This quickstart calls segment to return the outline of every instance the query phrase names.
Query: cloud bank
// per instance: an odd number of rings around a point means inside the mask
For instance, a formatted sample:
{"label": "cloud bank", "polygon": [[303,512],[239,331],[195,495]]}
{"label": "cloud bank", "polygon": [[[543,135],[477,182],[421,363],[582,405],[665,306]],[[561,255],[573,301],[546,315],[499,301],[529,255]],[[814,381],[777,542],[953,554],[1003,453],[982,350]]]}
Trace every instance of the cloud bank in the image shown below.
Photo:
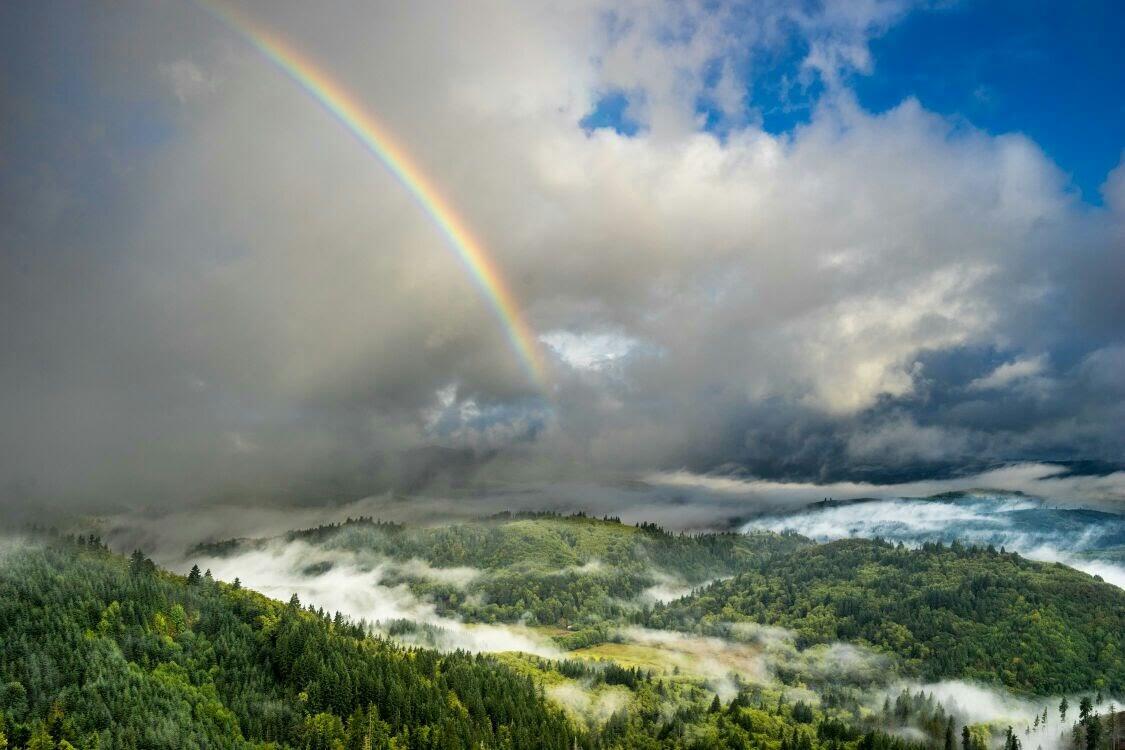
{"label": "cloud bank", "polygon": [[[1037,560],[1066,563],[1125,589],[1125,515],[1074,508],[1035,496],[992,490],[972,490],[923,498],[895,494],[904,487],[880,487],[860,502],[847,502],[847,494],[823,505],[767,514],[745,523],[743,530],[763,529],[777,532],[790,530],[821,541],[850,537],[880,537],[913,545],[934,541],[1004,548]],[[827,486],[824,491],[856,488]]]}

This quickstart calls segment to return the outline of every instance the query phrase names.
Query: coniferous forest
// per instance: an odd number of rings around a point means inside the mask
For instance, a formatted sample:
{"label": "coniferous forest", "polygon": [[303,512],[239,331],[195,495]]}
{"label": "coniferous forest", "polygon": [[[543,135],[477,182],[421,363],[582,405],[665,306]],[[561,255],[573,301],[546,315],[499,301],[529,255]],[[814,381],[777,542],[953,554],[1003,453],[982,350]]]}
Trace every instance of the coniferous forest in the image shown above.
{"label": "coniferous forest", "polygon": [[485,656],[402,648],[367,635],[337,618],[303,608],[299,601],[276,602],[234,585],[202,577],[193,581],[158,570],[141,554],[127,560],[88,540],[5,548],[0,585],[0,703],[8,747],[211,748],[273,744],[309,748],[462,747],[569,748],[574,736],[561,712],[548,703],[529,677],[518,675]]}
{"label": "coniferous forest", "polygon": [[[1121,690],[1124,593],[1085,574],[991,549],[930,545],[916,549],[864,540],[819,545],[793,535],[683,535],[607,519],[549,514],[418,529],[361,520],[286,535],[284,543],[313,544],[318,551],[376,549],[378,555],[451,564],[467,561],[474,545],[489,567],[459,599],[425,579],[396,581],[438,601],[467,620],[508,610],[479,609],[497,584],[522,569],[524,581],[509,593],[562,650],[555,658],[510,652],[488,655],[408,645],[419,624],[361,622],[297,598],[279,602],[193,566],[185,577],[160,569],[139,550],[128,557],[113,553],[96,536],[29,535],[3,546],[0,594],[0,748],[286,747],[299,748],[759,748],[766,750],[1015,750],[1050,745],[1085,750],[1113,750],[1118,712],[1094,709]],[[916,679],[958,678],[1010,688],[1037,713],[1021,727],[981,721],[922,687],[894,687],[890,675]],[[760,650],[772,674],[753,678],[734,665],[726,676],[693,671],[692,660],[714,658],[709,651],[688,651],[688,661],[666,661],[643,640],[655,633],[697,647]],[[690,571],[697,579],[722,578],[668,603],[629,604],[627,597],[664,569]],[[851,643],[883,674],[861,673],[828,657],[837,643]],[[739,637],[745,625],[788,633],[785,652]],[[265,542],[246,541],[197,547],[193,554],[232,555]],[[589,608],[579,626],[558,602]],[[1055,694],[1075,695],[1073,710],[1055,704]],[[314,578],[332,568],[327,562],[305,572]],[[626,588],[605,588],[616,575]]]}

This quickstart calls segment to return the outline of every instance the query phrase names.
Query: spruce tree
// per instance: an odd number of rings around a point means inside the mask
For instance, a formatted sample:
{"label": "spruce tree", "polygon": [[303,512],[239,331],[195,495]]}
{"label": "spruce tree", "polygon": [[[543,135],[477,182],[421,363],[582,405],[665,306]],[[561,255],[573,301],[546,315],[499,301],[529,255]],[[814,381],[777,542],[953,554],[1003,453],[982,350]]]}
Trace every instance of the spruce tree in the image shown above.
{"label": "spruce tree", "polygon": [[146,562],[151,564],[140,549],[136,549],[131,555],[129,559],[129,569],[131,573],[138,575],[146,571]]}
{"label": "spruce tree", "polygon": [[1086,750],[1097,750],[1100,742],[1103,727],[1102,726],[1100,716],[1095,712],[1089,715],[1085,723],[1086,741]]}
{"label": "spruce tree", "polygon": [[1091,700],[1088,696],[1083,696],[1080,701],[1079,714],[1079,723],[1086,724],[1093,708],[1093,704]]}

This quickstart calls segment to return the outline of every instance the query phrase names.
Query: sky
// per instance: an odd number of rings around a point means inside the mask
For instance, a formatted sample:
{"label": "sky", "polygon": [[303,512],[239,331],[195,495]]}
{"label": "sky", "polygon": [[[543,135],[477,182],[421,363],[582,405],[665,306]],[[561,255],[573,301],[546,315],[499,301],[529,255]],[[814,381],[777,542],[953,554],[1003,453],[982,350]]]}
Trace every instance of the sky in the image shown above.
{"label": "sky", "polygon": [[[62,2],[0,4],[0,501],[4,506],[99,509],[208,502],[348,502],[373,493],[471,486],[549,486],[686,472],[792,482],[888,483],[987,471],[1009,463],[1060,464],[1109,473],[1125,461],[1125,72],[1118,48],[1125,12],[1117,2],[671,2],[630,0],[421,2]],[[312,60],[398,143],[470,231],[502,280],[544,372],[532,378],[490,300],[433,220],[379,158],[222,16],[229,10]]]}

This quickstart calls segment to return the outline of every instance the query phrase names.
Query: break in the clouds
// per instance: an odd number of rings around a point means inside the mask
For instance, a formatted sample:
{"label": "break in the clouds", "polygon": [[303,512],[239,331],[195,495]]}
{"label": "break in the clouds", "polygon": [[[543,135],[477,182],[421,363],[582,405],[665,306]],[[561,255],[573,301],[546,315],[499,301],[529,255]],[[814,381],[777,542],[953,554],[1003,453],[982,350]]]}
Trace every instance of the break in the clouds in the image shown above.
{"label": "break in the clouds", "polygon": [[[96,506],[231,498],[337,500],[384,489],[735,466],[765,476],[820,480],[890,478],[1012,459],[1090,459],[1113,463],[1125,455],[1125,165],[1105,157],[1095,187],[1071,180],[1064,115],[1045,138],[1031,106],[999,119],[937,105],[927,90],[904,90],[876,106],[865,91],[902,73],[880,55],[900,28],[959,11],[901,1],[790,3],[584,2],[551,4],[491,0],[485,3],[237,3],[241,13],[284,37],[333,76],[395,136],[472,230],[506,281],[548,364],[546,386],[529,381],[493,311],[426,214],[336,120],[243,39],[193,3],[7,4],[0,11],[0,481],[4,502]],[[1083,77],[1114,79],[1116,71],[1092,65]],[[991,100],[1003,107],[1006,81],[995,80]],[[1042,44],[1081,46],[1060,31]]]}

